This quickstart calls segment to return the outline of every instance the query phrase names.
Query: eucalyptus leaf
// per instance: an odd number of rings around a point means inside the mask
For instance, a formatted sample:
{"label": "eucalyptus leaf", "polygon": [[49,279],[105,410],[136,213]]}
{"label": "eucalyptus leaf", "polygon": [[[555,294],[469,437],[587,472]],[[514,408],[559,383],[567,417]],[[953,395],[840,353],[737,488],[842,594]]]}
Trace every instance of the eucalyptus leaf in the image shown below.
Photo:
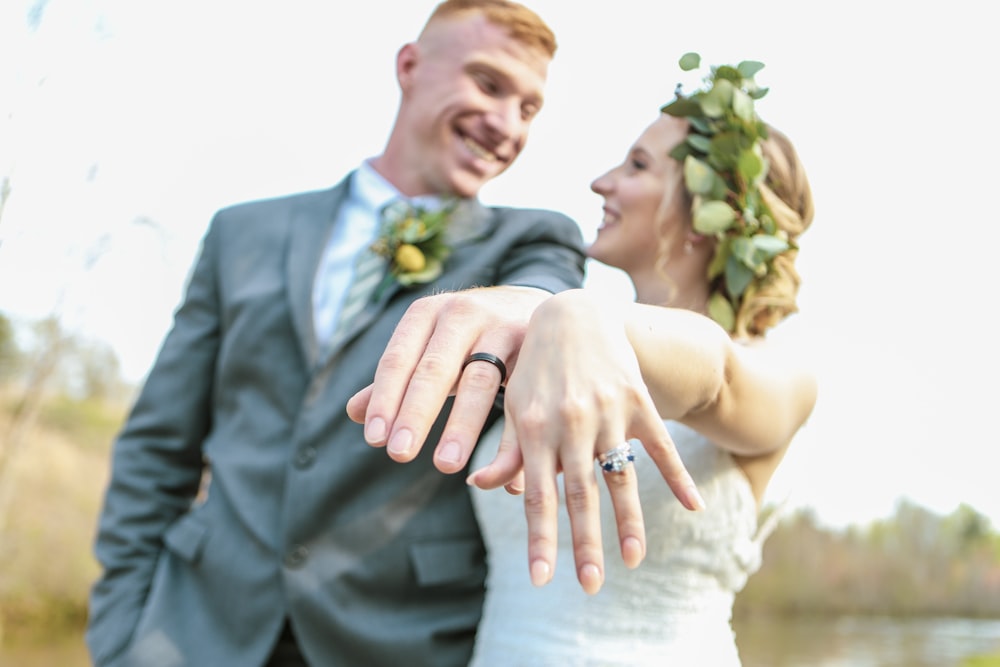
{"label": "eucalyptus leaf", "polygon": [[747,183],[755,182],[764,170],[764,163],[761,157],[752,150],[744,150],[739,155],[736,167],[739,174]]}
{"label": "eucalyptus leaf", "polygon": [[707,197],[714,200],[727,201],[730,195],[729,187],[717,171],[716,171],[712,189]]}
{"label": "eucalyptus leaf", "polygon": [[755,113],[753,99],[746,93],[739,89],[734,89],[733,94],[732,108],[737,117],[746,122],[752,122]]}
{"label": "eucalyptus leaf", "polygon": [[731,131],[717,133],[712,139],[709,154],[712,162],[724,170],[730,170],[735,168],[741,151],[743,142],[741,137],[738,133]]}
{"label": "eucalyptus leaf", "polygon": [[723,81],[728,81],[734,83],[740,83],[744,77],[738,68],[735,68],[729,65],[720,65],[713,69],[714,77],[716,84],[717,84]]}
{"label": "eucalyptus leaf", "polygon": [[686,141],[678,144],[670,151],[669,156],[677,161],[682,162],[689,156],[693,154],[693,150]]}
{"label": "eucalyptus leaf", "polygon": [[734,88],[732,83],[726,80],[718,80],[713,88],[707,92],[700,95],[701,105],[705,115],[711,118],[721,118],[731,106]]}
{"label": "eucalyptus leaf", "polygon": [[692,156],[688,156],[684,162],[684,177],[686,186],[691,193],[696,194],[705,194],[710,192],[716,179],[715,173],[708,164]]}
{"label": "eucalyptus leaf", "polygon": [[736,213],[728,204],[722,201],[708,201],[703,203],[694,210],[693,219],[693,227],[698,233],[710,235],[727,230],[736,219]]}
{"label": "eucalyptus leaf", "polygon": [[755,252],[755,248],[751,240],[745,237],[737,237],[732,239],[731,250],[731,257],[735,258],[748,267],[748,268],[755,269],[758,263]]}
{"label": "eucalyptus leaf", "polygon": [[740,64],[736,68],[743,79],[753,79],[757,73],[765,67],[763,62],[746,60],[739,63]]}
{"label": "eucalyptus leaf", "polygon": [[726,264],[725,271],[725,276],[726,288],[729,294],[735,297],[741,296],[746,288],[754,277],[754,272],[744,264],[731,255]]}
{"label": "eucalyptus leaf", "polygon": [[730,238],[723,238],[718,242],[715,253],[707,269],[707,276],[710,281],[721,275],[725,268],[729,254]]}
{"label": "eucalyptus leaf", "polygon": [[707,305],[709,316],[723,328],[728,332],[732,332],[735,328],[735,312],[729,301],[722,295],[718,293],[713,293]]}
{"label": "eucalyptus leaf", "polygon": [[777,233],[777,226],[771,215],[765,213],[760,216],[760,221],[763,231],[768,234],[773,235]]}
{"label": "eucalyptus leaf", "polygon": [[687,142],[689,144],[698,151],[704,154],[708,153],[711,147],[711,138],[698,134],[693,133],[688,135]]}
{"label": "eucalyptus leaf", "polygon": [[690,71],[699,68],[701,59],[699,54],[695,52],[687,52],[679,59],[679,64],[682,71]]}
{"label": "eucalyptus leaf", "polygon": [[701,108],[705,115],[711,118],[717,118],[722,117],[725,112],[725,107],[718,96],[709,97],[707,96],[701,99]]}
{"label": "eucalyptus leaf", "polygon": [[715,131],[710,122],[706,119],[696,116],[689,116],[688,120],[694,130],[701,134],[708,136],[709,135],[714,134]]}
{"label": "eucalyptus leaf", "polygon": [[662,112],[675,117],[684,117],[701,115],[702,111],[701,106],[697,100],[690,98],[678,98],[661,108]]}
{"label": "eucalyptus leaf", "polygon": [[768,259],[788,250],[790,247],[787,241],[778,237],[765,234],[757,234],[750,239],[754,247],[764,255]]}

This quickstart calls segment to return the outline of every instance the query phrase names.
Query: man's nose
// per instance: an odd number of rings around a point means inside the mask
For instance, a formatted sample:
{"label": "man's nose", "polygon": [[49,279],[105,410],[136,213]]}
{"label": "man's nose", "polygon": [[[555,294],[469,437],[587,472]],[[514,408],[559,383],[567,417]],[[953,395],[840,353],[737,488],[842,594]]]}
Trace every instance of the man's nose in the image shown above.
{"label": "man's nose", "polygon": [[497,102],[486,116],[487,126],[491,132],[495,133],[496,137],[505,139],[520,136],[524,131],[527,124],[522,115],[520,103],[512,99],[504,99]]}

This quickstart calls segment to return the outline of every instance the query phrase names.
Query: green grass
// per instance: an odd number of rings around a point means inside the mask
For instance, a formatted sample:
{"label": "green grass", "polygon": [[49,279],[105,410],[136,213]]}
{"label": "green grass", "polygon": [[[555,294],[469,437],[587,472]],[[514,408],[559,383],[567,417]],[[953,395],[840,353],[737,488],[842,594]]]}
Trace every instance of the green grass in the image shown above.
{"label": "green grass", "polygon": [[989,655],[972,656],[967,658],[960,663],[959,667],[1000,667],[1000,653]]}

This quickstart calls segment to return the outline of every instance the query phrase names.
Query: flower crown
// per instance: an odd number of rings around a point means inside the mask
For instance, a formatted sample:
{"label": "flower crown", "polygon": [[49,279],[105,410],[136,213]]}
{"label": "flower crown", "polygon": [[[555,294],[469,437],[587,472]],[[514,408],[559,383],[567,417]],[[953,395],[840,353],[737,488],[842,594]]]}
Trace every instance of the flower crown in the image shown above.
{"label": "flower crown", "polygon": [[[755,84],[754,77],[765,65],[755,61],[742,61],[736,66],[713,66],[704,81],[708,86],[685,97],[678,83],[674,100],[661,108],[662,113],[687,119],[690,125],[689,135],[669,155],[683,163],[685,185],[692,198],[692,222],[694,231],[717,239],[715,254],[708,267],[708,277],[714,288],[708,304],[709,315],[729,332],[735,332],[748,287],[764,283],[771,274],[775,257],[794,248],[786,233],[779,229],[760,191],[769,167],[760,145],[768,135],[767,126],[756,113],[754,103],[769,91]],[[697,53],[686,53],[679,62],[682,71],[690,71],[699,68],[701,59]]]}

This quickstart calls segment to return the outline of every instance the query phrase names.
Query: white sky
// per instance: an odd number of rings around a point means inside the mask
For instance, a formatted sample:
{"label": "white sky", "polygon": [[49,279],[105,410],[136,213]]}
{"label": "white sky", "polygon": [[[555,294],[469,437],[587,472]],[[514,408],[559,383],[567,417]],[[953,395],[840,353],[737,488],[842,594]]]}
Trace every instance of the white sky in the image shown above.
{"label": "white sky", "polygon": [[[538,0],[528,3],[554,27],[561,46],[550,71],[546,106],[517,165],[482,192],[487,203],[548,207],[574,216],[589,241],[600,218],[601,199],[588,190],[589,181],[617,162],[681,80],[676,60],[691,49],[711,63],[756,59],[767,65],[756,79],[772,91],[758,106],[763,115],[793,138],[809,171],[818,211],[814,226],[802,239],[800,313],[774,337],[813,348],[821,382],[821,400],[774,482],[771,497],[813,507],[821,518],[836,525],[887,516],[902,495],[941,513],[967,502],[1000,525],[999,441],[993,416],[1000,411],[992,268],[1000,239],[995,193],[1000,136],[993,123],[1000,97],[992,74],[1000,55],[986,3],[977,0],[810,3],[778,0],[657,3],[629,0],[601,3]],[[347,16],[335,2],[223,0],[48,0],[37,32],[28,29],[29,0],[14,0],[0,4],[0,176],[9,175],[13,189],[0,225],[0,312],[33,319],[58,311],[69,326],[113,344],[130,379],[139,380],[152,362],[211,214],[221,206],[249,199],[330,186],[361,160],[381,151],[396,109],[394,52],[415,35],[435,3],[431,0],[352,3]],[[591,265],[590,286],[630,296],[630,288],[619,272]]]}

